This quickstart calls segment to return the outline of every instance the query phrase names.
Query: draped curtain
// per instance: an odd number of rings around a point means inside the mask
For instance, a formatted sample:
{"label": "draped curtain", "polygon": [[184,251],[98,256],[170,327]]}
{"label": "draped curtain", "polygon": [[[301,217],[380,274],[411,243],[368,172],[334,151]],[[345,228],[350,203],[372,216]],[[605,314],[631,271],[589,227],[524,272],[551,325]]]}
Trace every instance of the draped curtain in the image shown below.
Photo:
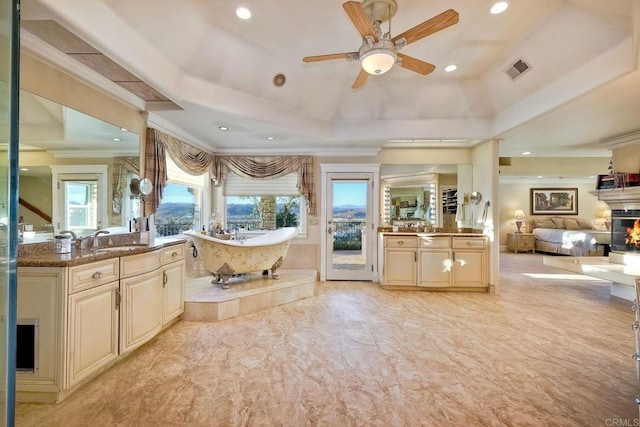
{"label": "draped curtain", "polygon": [[164,187],[167,183],[166,159],[164,147],[159,138],[156,138],[156,130],[152,128],[147,129],[145,148],[145,177],[152,181],[152,192],[145,197],[144,210],[144,214],[148,216],[155,213],[162,199]]}
{"label": "draped curtain", "polygon": [[297,188],[307,202],[308,214],[317,215],[316,198],[313,171],[313,156],[286,156],[270,157],[226,156],[216,157],[212,154],[201,150],[155,129],[149,128],[147,132],[145,156],[145,176],[153,182],[153,192],[145,198],[145,214],[148,215],[156,212],[162,198],[163,189],[167,182],[166,159],[165,150],[180,169],[191,175],[201,175],[206,173],[218,184],[222,182],[230,171],[246,178],[261,179],[273,178],[296,172],[298,176]]}
{"label": "draped curtain", "polygon": [[189,175],[202,175],[208,173],[211,180],[215,178],[214,162],[214,158],[213,154],[201,150],[183,142],[165,133],[155,130],[155,137],[161,142],[169,156],[179,168]]}
{"label": "draped curtain", "polygon": [[138,157],[116,157],[114,159],[112,177],[112,213],[117,215],[121,214],[123,201],[123,196],[128,183],[127,175],[131,173],[139,176],[140,172],[140,162]]}
{"label": "draped curtain", "polygon": [[230,171],[242,177],[256,179],[265,179],[274,178],[293,173],[297,173],[298,177],[297,187],[299,192],[303,195],[307,203],[308,214],[316,216],[317,212],[313,171],[313,156],[279,156],[275,157],[259,156],[223,156],[215,158],[215,164],[214,177],[215,181],[219,183],[223,181]]}

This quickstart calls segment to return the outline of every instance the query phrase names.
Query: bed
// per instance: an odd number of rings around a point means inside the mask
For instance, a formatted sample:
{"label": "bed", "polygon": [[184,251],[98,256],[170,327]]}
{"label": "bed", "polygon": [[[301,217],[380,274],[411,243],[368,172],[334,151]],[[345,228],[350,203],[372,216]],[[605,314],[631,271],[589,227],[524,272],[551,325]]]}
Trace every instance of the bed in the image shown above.
{"label": "bed", "polygon": [[535,251],[574,256],[600,256],[607,255],[611,239],[610,231],[604,230],[596,230],[589,221],[578,218],[566,218],[553,217],[549,218],[537,218],[529,221],[528,229],[535,237]]}

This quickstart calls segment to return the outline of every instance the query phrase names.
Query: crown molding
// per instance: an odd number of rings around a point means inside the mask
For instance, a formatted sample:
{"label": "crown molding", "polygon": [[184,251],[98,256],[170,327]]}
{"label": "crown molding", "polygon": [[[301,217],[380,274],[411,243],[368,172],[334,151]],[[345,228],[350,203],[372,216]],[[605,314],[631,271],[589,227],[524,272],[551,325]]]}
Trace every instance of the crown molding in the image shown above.
{"label": "crown molding", "polygon": [[598,143],[601,146],[609,148],[618,148],[636,144],[640,142],[640,129],[630,132],[606,138],[600,140]]}
{"label": "crown molding", "polygon": [[375,157],[379,153],[379,149],[346,148],[342,149],[330,148],[319,148],[305,147],[305,149],[295,148],[263,149],[265,148],[225,149],[215,150],[216,154],[223,155],[264,155],[268,156],[283,155],[306,155],[324,157]]}

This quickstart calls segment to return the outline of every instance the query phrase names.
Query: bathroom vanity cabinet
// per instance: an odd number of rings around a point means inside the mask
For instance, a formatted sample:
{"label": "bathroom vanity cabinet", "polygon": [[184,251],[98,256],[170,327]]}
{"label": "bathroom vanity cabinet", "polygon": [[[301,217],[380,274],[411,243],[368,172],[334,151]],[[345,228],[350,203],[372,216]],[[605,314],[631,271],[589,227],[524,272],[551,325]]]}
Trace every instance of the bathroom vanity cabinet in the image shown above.
{"label": "bathroom vanity cabinet", "polygon": [[388,288],[407,289],[488,290],[488,239],[482,235],[405,233],[380,233],[380,246],[382,249],[379,263],[382,267],[381,285]]}
{"label": "bathroom vanity cabinet", "polygon": [[29,363],[29,357],[24,357],[17,373],[17,397],[18,401],[59,402],[87,381],[106,369],[118,359],[151,339],[176,319],[184,310],[185,244],[180,243],[129,255],[115,251],[106,259],[69,266],[44,267],[18,267],[18,324],[34,325],[32,334],[34,338],[33,363]]}

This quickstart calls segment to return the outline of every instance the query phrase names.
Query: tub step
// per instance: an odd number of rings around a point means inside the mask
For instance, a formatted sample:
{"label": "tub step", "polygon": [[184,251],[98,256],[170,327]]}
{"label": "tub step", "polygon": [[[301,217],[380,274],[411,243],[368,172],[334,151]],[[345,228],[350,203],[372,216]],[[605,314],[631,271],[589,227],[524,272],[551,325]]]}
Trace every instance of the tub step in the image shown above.
{"label": "tub step", "polygon": [[232,277],[229,282],[230,289],[222,289],[220,285],[211,283],[213,277],[209,276],[191,279],[187,279],[185,287],[185,310],[181,317],[183,320],[200,321],[218,321],[306,298],[314,295],[317,271],[310,269],[282,269],[278,270],[280,277],[279,281],[267,276],[263,276],[261,272]]}

